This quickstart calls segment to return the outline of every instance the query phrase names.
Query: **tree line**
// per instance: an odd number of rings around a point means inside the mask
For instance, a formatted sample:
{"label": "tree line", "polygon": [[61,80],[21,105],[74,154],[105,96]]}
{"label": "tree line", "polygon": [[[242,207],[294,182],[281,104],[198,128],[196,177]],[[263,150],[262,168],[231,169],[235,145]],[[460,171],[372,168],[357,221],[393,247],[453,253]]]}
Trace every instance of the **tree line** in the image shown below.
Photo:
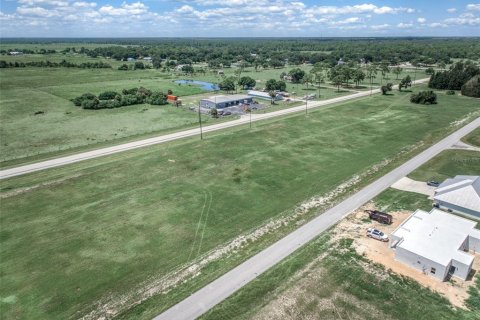
{"label": "tree line", "polygon": [[33,67],[58,68],[56,67],[75,68],[91,69],[94,68],[113,68],[110,64],[103,62],[85,62],[77,64],[78,63],[69,62],[63,59],[61,62],[41,61],[20,62],[14,61],[16,62],[7,62],[3,60],[0,60],[0,68],[16,68]]}
{"label": "tree line", "polygon": [[167,97],[162,91],[152,91],[146,88],[140,87],[141,88],[123,89],[121,93],[113,91],[107,91],[102,93],[97,96],[91,93],[86,93],[72,99],[70,100],[75,104],[73,105],[81,107],[84,109],[109,109],[132,105],[140,104],[163,105],[167,104]]}
{"label": "tree line", "polygon": [[428,86],[435,89],[450,90],[461,90],[462,94],[469,96],[480,97],[478,85],[478,81],[473,80],[467,85],[469,81],[480,74],[480,68],[470,61],[465,62],[461,61],[452,65],[449,70],[438,72],[433,72],[430,78]]}

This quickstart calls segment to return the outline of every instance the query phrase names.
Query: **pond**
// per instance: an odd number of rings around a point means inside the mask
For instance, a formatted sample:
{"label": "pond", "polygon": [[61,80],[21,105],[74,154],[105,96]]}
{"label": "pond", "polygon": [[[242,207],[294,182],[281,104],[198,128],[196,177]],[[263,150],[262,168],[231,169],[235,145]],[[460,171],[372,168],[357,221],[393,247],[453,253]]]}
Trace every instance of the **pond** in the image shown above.
{"label": "pond", "polygon": [[195,80],[176,80],[175,83],[183,85],[184,84],[189,85],[193,85],[198,86],[202,89],[208,91],[210,91],[219,90],[219,89],[218,85],[213,83]]}

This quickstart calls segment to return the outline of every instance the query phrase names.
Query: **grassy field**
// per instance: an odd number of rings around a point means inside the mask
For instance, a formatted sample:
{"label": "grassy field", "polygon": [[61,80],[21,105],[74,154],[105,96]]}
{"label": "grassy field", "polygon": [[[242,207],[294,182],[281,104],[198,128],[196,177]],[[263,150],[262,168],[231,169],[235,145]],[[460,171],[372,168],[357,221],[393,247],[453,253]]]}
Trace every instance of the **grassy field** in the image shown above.
{"label": "grassy field", "polygon": [[[114,69],[40,68],[36,67],[0,69],[0,89],[2,93],[0,100],[0,116],[2,120],[0,154],[0,162],[3,167],[42,158],[47,158],[61,152],[71,152],[89,149],[101,145],[112,144],[131,137],[165,133],[197,126],[197,115],[187,108],[196,105],[203,90],[196,86],[175,84],[173,81],[187,77],[173,71],[165,72],[155,69],[120,71],[116,68],[123,63],[134,64],[100,57],[94,58],[79,54],[36,54],[30,54],[19,56],[0,55],[0,60],[11,62],[45,61],[46,60],[58,62],[64,59],[76,63],[100,61],[110,63]],[[166,91],[170,89],[185,101],[185,107],[178,109],[165,107],[142,105],[124,107],[114,110],[84,110],[74,106],[70,99],[87,92],[97,94],[109,90],[117,91],[140,86],[153,90]],[[313,93],[317,94],[316,100],[324,100],[353,93],[343,89],[338,90],[327,83],[323,84],[318,97],[318,87],[287,83],[287,90],[295,93],[294,97],[301,97]],[[279,80],[281,72],[286,72],[297,66],[289,66],[284,68],[274,69],[262,69],[246,68],[241,76],[249,76],[257,80],[257,87],[262,88],[267,80],[272,78]],[[3,44],[0,48],[42,48],[60,50],[67,47],[77,46],[93,47],[86,44],[53,43],[44,45],[38,44]],[[204,75],[196,74],[190,78],[218,83],[224,79],[215,72],[208,72]],[[290,106],[281,104],[259,112],[269,112]],[[225,76],[233,76],[236,68],[224,68]],[[374,87],[382,82],[380,73],[374,81]],[[302,65],[304,71],[309,72],[312,66]],[[367,90],[369,85],[363,85],[357,90]],[[390,74],[390,81],[396,83],[395,76]],[[215,122],[210,117],[204,117],[204,121]],[[411,71],[405,70],[401,77]]]}
{"label": "grassy field", "polygon": [[472,132],[468,135],[461,140],[471,145],[480,147],[480,128],[478,128]]}
{"label": "grassy field", "polygon": [[476,175],[480,174],[480,153],[475,151],[455,150],[445,150],[438,156],[434,158],[410,174],[409,177],[415,180],[422,181],[435,180],[440,182],[448,178],[452,178],[456,175]]}
{"label": "grassy field", "polygon": [[[466,303],[470,310],[456,310],[442,297],[421,286],[414,281],[385,271],[382,267],[366,261],[351,249],[348,241],[331,243],[328,232],[301,249],[261,276],[204,315],[201,319],[205,320],[226,319],[268,319],[302,319],[306,318],[339,319],[477,319],[480,315],[480,276],[477,276],[476,283],[469,291],[470,296]],[[477,152],[457,150],[449,150],[443,152],[412,173],[413,177],[424,177],[428,175],[452,177],[458,174],[478,174],[480,167],[479,162],[471,161],[474,156],[479,157]],[[432,207],[432,201],[424,195],[389,188],[372,200],[382,210],[390,211],[423,209],[429,211]],[[289,297],[282,301],[281,309],[287,309],[286,314],[274,309],[280,296]],[[463,166],[457,166],[457,161],[462,161]],[[272,313],[278,316],[271,318]]]}
{"label": "grassy field", "polygon": [[295,208],[297,204],[315,195],[323,194],[352,176],[422,140],[427,144],[437,140],[452,128],[450,123],[478,110],[477,100],[454,96],[439,96],[439,105],[421,106],[409,104],[409,93],[396,93],[390,96],[375,96],[328,109],[313,111],[307,118],[303,114],[255,125],[253,131],[245,127],[209,135],[201,144],[195,139],[188,139],[93,160],[2,181],[0,274],[1,280],[0,296],[10,302],[1,306],[6,317],[62,319],[88,311],[93,302],[114,293],[125,292],[150,278],[164,275],[241,233],[251,230],[263,222]]}

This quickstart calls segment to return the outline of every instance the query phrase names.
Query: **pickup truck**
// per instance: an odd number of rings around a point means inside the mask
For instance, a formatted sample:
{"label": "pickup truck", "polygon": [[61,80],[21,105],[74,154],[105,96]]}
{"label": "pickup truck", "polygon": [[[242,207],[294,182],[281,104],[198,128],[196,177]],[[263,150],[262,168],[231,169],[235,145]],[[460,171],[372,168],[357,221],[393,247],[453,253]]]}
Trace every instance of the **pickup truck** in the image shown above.
{"label": "pickup truck", "polygon": [[393,220],[393,219],[392,215],[376,210],[365,210],[365,212],[369,214],[369,218],[373,220],[375,220],[383,224],[391,224]]}

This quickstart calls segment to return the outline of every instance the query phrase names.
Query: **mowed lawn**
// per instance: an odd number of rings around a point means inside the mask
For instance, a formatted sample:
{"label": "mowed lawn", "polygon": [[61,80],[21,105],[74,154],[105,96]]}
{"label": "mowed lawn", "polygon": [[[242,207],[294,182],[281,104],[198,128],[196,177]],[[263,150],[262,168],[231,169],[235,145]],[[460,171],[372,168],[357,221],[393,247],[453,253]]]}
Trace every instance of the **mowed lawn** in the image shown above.
{"label": "mowed lawn", "polygon": [[478,110],[478,100],[463,97],[440,95],[438,105],[430,106],[413,105],[409,101],[410,94],[396,92],[390,96],[375,96],[324,110],[312,111],[307,117],[303,114],[255,125],[252,131],[245,127],[209,135],[201,142],[194,138],[156,146],[1,181],[0,252],[0,294],[4,318],[53,319],[77,318],[89,310],[94,302],[111,294],[127,292],[147,279],[164,275],[241,233],[252,229],[268,219],[290,210],[309,197],[325,193],[352,176],[387,158],[394,157],[405,147],[425,140],[429,143],[440,138],[451,129],[450,123]]}

